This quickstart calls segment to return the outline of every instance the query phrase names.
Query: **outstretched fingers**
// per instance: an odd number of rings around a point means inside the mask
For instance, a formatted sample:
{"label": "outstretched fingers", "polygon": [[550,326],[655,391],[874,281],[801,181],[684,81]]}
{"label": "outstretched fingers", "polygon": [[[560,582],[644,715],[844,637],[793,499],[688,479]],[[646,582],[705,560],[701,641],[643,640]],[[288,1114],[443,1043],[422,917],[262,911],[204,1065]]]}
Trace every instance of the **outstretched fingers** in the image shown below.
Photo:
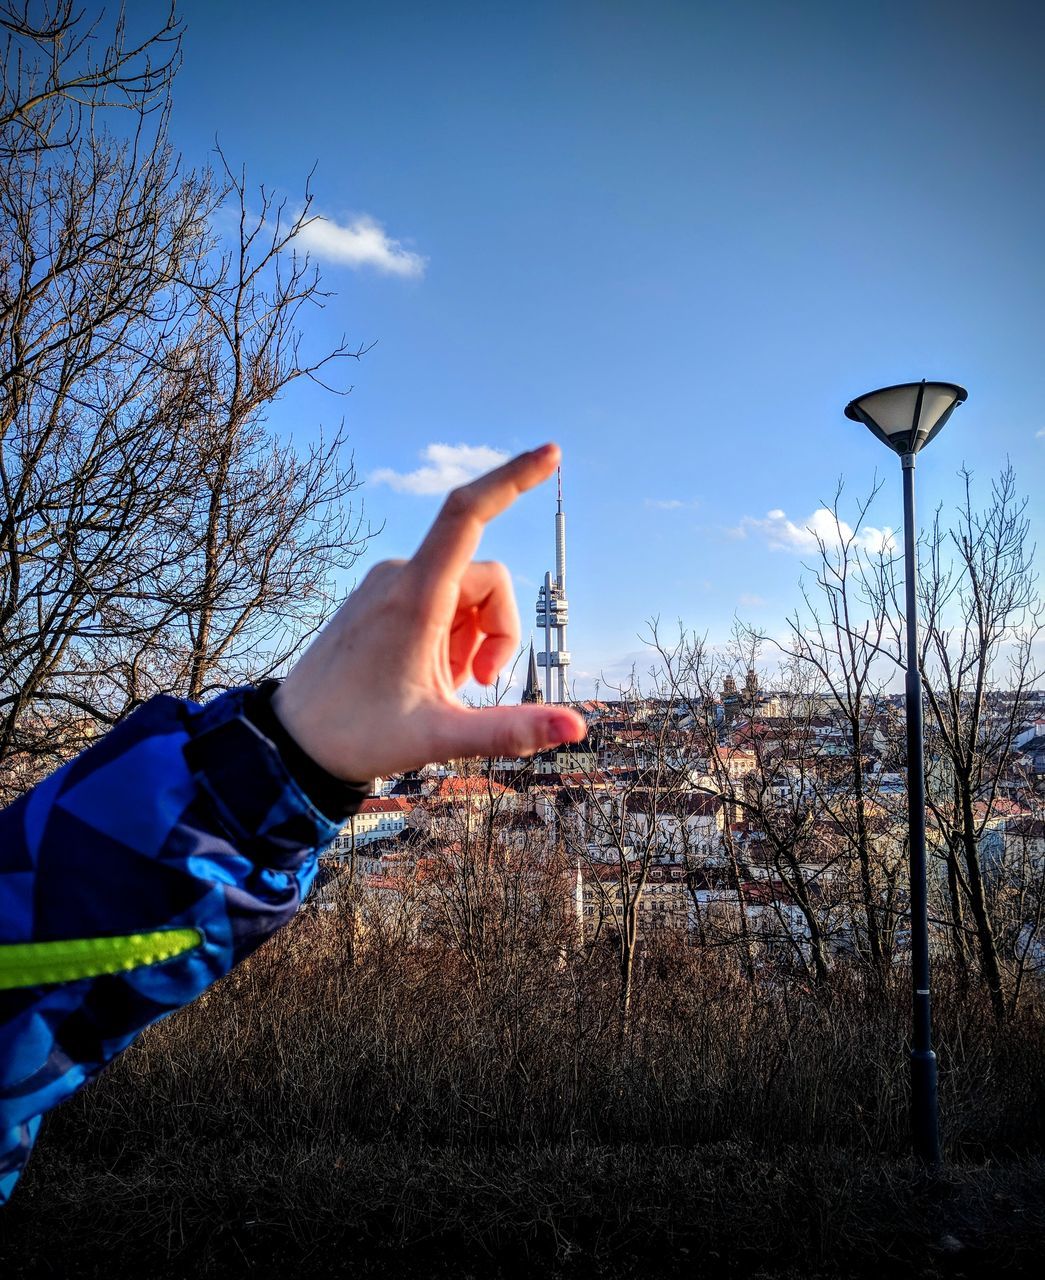
{"label": "outstretched fingers", "polygon": [[436,519],[408,567],[417,584],[418,590],[426,594],[436,590],[449,578],[460,577],[476,552],[485,525],[509,506],[519,496],[549,477],[559,461],[561,451],[555,444],[546,444],[537,449],[517,456],[502,466],[451,492]]}

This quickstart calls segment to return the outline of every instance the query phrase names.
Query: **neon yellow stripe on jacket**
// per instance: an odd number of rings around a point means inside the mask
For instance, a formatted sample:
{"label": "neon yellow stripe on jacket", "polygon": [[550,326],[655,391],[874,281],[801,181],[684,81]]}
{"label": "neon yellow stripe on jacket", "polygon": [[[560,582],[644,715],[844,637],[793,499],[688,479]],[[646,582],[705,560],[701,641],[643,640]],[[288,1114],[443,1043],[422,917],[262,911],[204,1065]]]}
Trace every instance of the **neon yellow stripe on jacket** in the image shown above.
{"label": "neon yellow stripe on jacket", "polygon": [[162,962],[191,951],[203,942],[201,931],[191,928],[177,928],[129,935],[9,944],[0,944],[0,990],[75,981],[80,979],[125,971]]}

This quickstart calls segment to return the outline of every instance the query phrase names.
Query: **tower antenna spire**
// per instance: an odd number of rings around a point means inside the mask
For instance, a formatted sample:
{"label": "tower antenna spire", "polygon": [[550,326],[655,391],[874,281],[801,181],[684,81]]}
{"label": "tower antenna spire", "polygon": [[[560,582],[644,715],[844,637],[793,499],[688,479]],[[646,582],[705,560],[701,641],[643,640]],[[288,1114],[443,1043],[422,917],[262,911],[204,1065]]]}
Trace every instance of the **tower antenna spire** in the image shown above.
{"label": "tower antenna spire", "polygon": [[557,507],[555,517],[555,569],[546,573],[537,600],[537,625],[543,632],[544,648],[537,656],[538,665],[546,669],[546,702],[565,703],[568,699],[567,669],[571,659],[567,646],[568,603],[566,593],[565,515],[562,498],[562,470],[560,465],[557,469]]}

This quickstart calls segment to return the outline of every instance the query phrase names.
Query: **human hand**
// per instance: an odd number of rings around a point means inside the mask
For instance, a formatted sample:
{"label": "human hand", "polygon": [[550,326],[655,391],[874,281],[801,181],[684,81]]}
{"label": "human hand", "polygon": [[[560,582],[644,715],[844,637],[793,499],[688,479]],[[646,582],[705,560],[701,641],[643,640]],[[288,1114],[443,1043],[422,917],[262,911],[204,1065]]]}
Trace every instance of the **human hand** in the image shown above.
{"label": "human hand", "polygon": [[526,756],[565,741],[579,741],[587,731],[582,717],[565,706],[519,705],[472,709],[464,707],[454,694],[470,677],[489,685],[519,646],[519,620],[508,573],[502,564],[472,560],[485,525],[521,495],[552,475],[561,455],[557,445],[544,445],[450,493],[413,559],[376,564],[303,655],[273,696],[273,710],[289,733],[316,762],[338,778],[361,781],[434,762],[472,756]]}

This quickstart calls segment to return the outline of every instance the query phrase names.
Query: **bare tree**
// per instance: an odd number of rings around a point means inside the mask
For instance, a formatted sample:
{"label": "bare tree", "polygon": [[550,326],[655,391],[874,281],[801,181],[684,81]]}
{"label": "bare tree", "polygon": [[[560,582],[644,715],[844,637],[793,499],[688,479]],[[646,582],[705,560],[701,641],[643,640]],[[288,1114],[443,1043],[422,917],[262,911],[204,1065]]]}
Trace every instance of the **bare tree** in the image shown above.
{"label": "bare tree", "polygon": [[963,496],[951,528],[946,527],[939,511],[927,538],[921,589],[925,625],[921,661],[930,716],[929,750],[946,761],[946,776],[928,790],[928,803],[941,839],[957,901],[968,909],[980,965],[998,1023],[1007,1015],[1005,958],[1001,955],[984,874],[982,844],[1014,755],[1014,743],[1027,713],[1029,696],[1038,675],[1032,651],[1045,619],[1033,567],[1026,499],[1019,498],[1011,465],[993,482],[990,500],[982,512],[975,508],[971,474],[963,469]]}
{"label": "bare tree", "polygon": [[667,742],[672,724],[673,690],[659,685],[653,698],[646,698],[636,680],[615,689],[615,699],[623,725],[623,746],[631,766],[620,770],[610,779],[597,767],[583,771],[584,778],[564,789],[560,814],[560,828],[568,855],[581,866],[598,902],[599,920],[588,936],[589,947],[605,936],[616,950],[622,1030],[629,1026],[632,1007],[636,957],[642,933],[642,908],[655,862],[663,844],[663,819],[674,798],[689,785],[685,774],[670,763]]}
{"label": "bare tree", "polygon": [[713,911],[702,913],[696,893],[699,872],[706,880],[710,861],[704,855],[689,867],[698,937],[703,945],[738,951],[741,971],[749,983],[755,982],[757,941],[753,936],[749,917],[748,870],[743,859],[741,821],[743,810],[740,781],[731,765],[719,689],[736,678],[737,663],[734,656],[715,654],[700,636],[681,634],[681,644],[666,645],[657,638],[655,644],[662,664],[675,670],[674,680],[685,709],[685,722],[691,735],[691,776],[699,793],[711,795],[720,807],[721,825],[718,859],[722,864],[720,878],[725,888],[735,899],[736,911],[726,911],[718,903]]}
{"label": "bare tree", "polygon": [[292,219],[262,188],[255,213],[247,211],[250,195],[242,178],[227,170],[224,191],[238,213],[234,248],[220,259],[199,292],[197,324],[181,348],[189,354],[182,376],[193,393],[192,410],[184,424],[177,482],[178,500],[167,513],[165,527],[176,521],[179,579],[166,594],[164,614],[149,613],[155,628],[135,656],[148,655],[162,679],[196,700],[236,680],[256,680],[279,669],[330,611],[335,572],[352,563],[369,534],[349,498],[358,485],[341,427],[303,453],[272,437],[264,425],[267,408],[297,378],[316,378],[330,363],[363,354],[343,342],[311,359],[302,354],[300,312],[323,299],[318,273],[292,251],[294,237],[310,219],[311,194],[306,190],[302,211]]}
{"label": "bare tree", "polygon": [[1007,959],[1010,972],[1007,1015],[1014,1016],[1030,980],[1045,974],[1045,798],[1028,785],[1022,792],[1026,803],[1023,813],[1003,820],[993,837],[986,859],[985,876],[988,905],[997,936],[1000,954]]}
{"label": "bare tree", "polygon": [[[825,885],[838,854],[825,855],[814,819],[813,761],[808,731],[809,699],[793,693],[772,717],[765,715],[756,666],[760,639],[738,623],[729,650],[715,655],[699,637],[688,637],[683,655],[690,720],[699,735],[696,746],[708,786],[723,808],[721,847],[725,886],[736,901],[734,913],[715,912],[713,945],[737,947],[746,980],[754,983],[758,969],[784,961],[817,983],[826,983],[829,972],[828,944],[837,921],[827,921]],[[785,696],[778,689],[772,700],[778,705]],[[731,930],[726,926],[731,914],[736,926]]]}
{"label": "bare tree", "polygon": [[106,26],[104,15],[89,23],[73,0],[52,0],[48,3],[10,0],[0,6],[0,28],[5,34],[3,54],[3,84],[0,90],[0,159],[71,146],[81,136],[84,126],[100,109],[125,108],[137,114],[165,105],[167,94],[180,62],[181,28],[171,2],[164,21],[135,40],[128,36],[126,13],[122,6],[110,28]]}
{"label": "bare tree", "polygon": [[[245,180],[230,173],[184,173],[166,138],[169,91],[178,58],[174,17],[142,44],[127,43],[122,22],[104,49],[71,6],[59,2],[38,16],[35,7],[6,11],[8,80],[0,124],[0,223],[4,232],[0,263],[0,751],[6,794],[14,793],[155,691],[201,697],[222,683],[253,679],[278,667],[329,607],[333,571],[353,563],[365,534],[347,499],[357,484],[341,430],[303,455],[265,429],[266,407],[297,377],[313,377],[332,360],[361,354],[344,344],[314,358],[301,355],[303,308],[322,302],[318,276],[291,246],[310,210],[289,221],[263,192],[251,217]],[[239,211],[238,236],[224,254],[210,226],[213,213],[230,200]],[[106,130],[103,109],[124,106],[119,137]]]}
{"label": "bare tree", "polygon": [[[652,620],[645,638],[654,660],[645,692],[634,675],[627,685],[615,688],[614,713],[596,729],[602,765],[564,789],[561,819],[566,848],[579,863],[586,880],[585,911],[593,910],[584,932],[589,950],[603,943],[615,949],[623,1029],[630,1026],[638,958],[659,936],[694,937],[704,946],[739,947],[745,974],[753,980],[755,967],[747,916],[746,888],[730,824],[736,815],[731,778],[716,775],[719,730],[702,646],[680,627],[677,637],[666,638],[657,620]],[[730,913],[721,901],[734,893],[736,910]],[[728,928],[727,917],[738,921],[735,931]]]}
{"label": "bare tree", "polygon": [[82,703],[94,666],[79,642],[106,633],[105,613],[114,602],[135,590],[138,576],[153,583],[167,570],[174,546],[155,526],[176,486],[179,428],[190,411],[191,388],[174,357],[190,321],[208,242],[205,227],[215,196],[207,177],[181,177],[161,138],[140,118],[130,139],[118,141],[97,128],[57,149],[11,150],[0,167],[0,208],[6,251],[0,261],[0,484],[3,490],[0,620],[4,635],[0,667],[0,760],[15,752],[31,758],[41,746],[50,763],[87,731],[84,716],[107,721],[118,716]]}
{"label": "bare tree", "polygon": [[426,912],[426,933],[463,956],[478,992],[510,988],[529,965],[544,965],[563,947],[569,920],[564,866],[552,829],[532,811],[524,777],[509,788],[495,777],[494,761],[454,761],[455,772],[439,779],[419,804],[416,822],[419,838],[414,847],[419,887]]}
{"label": "bare tree", "polygon": [[899,869],[893,836],[899,821],[880,788],[881,768],[872,773],[869,764],[878,751],[873,740],[887,719],[886,684],[900,660],[896,635],[880,602],[891,594],[894,583],[895,551],[885,536],[869,548],[864,532],[865,519],[881,487],[878,483],[858,505],[853,526],[841,518],[842,485],[838,486],[830,508],[836,537],[830,541],[817,533],[818,561],[812,566],[813,584],[803,584],[804,609],[788,618],[789,639],[781,648],[790,659],[809,670],[825,714],[842,732],[834,767],[820,767],[813,780],[823,816],[841,836],[858,873],[857,910],[864,924],[853,932],[856,954],[866,959],[874,984],[881,990],[886,980],[895,930]]}

